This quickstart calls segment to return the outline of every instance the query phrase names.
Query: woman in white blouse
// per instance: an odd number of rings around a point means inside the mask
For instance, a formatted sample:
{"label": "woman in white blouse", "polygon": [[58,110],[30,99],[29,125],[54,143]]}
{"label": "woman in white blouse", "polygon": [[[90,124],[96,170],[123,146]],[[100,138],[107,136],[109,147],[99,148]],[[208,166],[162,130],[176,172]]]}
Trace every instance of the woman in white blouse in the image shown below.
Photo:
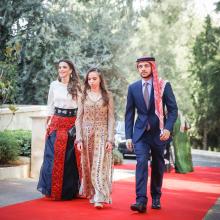
{"label": "woman in white blouse", "polygon": [[72,199],[78,195],[80,182],[79,177],[79,171],[77,167],[78,155],[74,148],[75,135],[74,129],[72,129],[75,125],[77,109],[77,99],[79,91],[81,91],[79,79],[74,66],[72,62],[68,60],[60,60],[58,63],[58,79],[51,83],[48,96],[48,107],[47,130],[45,148],[44,157],[37,188],[41,193],[54,200],[67,200]]}

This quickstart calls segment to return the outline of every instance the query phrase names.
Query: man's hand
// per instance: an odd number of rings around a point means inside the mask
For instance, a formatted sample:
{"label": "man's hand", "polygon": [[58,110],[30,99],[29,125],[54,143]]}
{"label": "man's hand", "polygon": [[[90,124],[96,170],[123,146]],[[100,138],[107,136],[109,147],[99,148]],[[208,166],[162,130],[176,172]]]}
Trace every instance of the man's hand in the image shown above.
{"label": "man's hand", "polygon": [[132,139],[127,139],[126,141],[126,145],[128,150],[131,151],[133,150],[133,146]]}
{"label": "man's hand", "polygon": [[83,147],[83,143],[81,141],[77,143],[77,147],[78,151],[80,151],[81,152]]}
{"label": "man's hand", "polygon": [[169,139],[170,135],[170,131],[166,129],[165,130],[164,128],[163,133],[160,137],[161,142],[162,141],[165,141]]}

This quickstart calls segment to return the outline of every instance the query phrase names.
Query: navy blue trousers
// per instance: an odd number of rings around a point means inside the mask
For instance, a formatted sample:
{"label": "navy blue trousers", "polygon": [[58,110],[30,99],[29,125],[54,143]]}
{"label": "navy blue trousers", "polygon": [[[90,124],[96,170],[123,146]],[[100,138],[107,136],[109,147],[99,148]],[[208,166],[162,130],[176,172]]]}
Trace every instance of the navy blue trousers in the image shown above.
{"label": "navy blue trousers", "polygon": [[152,160],[151,165],[151,180],[150,185],[151,197],[154,198],[160,198],[161,196],[161,190],[164,170],[165,166],[164,159],[164,153],[165,145],[156,145],[153,140],[151,132],[149,132],[145,131],[145,132],[139,141],[134,145],[136,156],[137,163],[136,166],[136,202],[139,203],[146,204],[148,199],[147,196],[147,192],[148,170],[148,162],[151,156]]}

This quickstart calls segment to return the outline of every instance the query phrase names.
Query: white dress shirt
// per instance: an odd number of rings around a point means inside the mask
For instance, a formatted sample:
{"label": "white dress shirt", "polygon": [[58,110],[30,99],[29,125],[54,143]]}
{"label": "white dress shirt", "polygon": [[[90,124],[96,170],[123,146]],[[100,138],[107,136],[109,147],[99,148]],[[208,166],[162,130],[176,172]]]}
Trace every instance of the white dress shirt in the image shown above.
{"label": "white dress shirt", "polygon": [[65,84],[56,80],[51,83],[50,86],[48,97],[48,116],[50,116],[54,114],[55,107],[66,109],[72,109],[77,108],[77,103],[74,99],[73,101],[72,95],[68,93],[67,88],[67,84]]}
{"label": "white dress shirt", "polygon": [[151,77],[150,79],[146,81],[143,79],[142,80],[142,91],[144,96],[145,83],[147,82],[148,87],[147,85],[149,97],[151,96],[151,91],[153,82],[153,78]]}

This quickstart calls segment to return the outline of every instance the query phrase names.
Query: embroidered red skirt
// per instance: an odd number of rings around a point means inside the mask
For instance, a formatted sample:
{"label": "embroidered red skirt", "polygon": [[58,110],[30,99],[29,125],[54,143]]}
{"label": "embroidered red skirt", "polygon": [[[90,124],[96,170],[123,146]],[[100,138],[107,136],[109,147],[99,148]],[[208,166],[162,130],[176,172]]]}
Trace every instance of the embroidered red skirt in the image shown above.
{"label": "embroidered red skirt", "polygon": [[51,120],[51,122],[47,130],[43,163],[41,168],[39,180],[37,188],[41,192],[48,197],[55,200],[67,200],[72,199],[78,195],[80,184],[79,169],[80,171],[80,156],[79,152],[75,149],[74,142],[76,140],[68,135],[68,131],[75,123],[76,117],[66,117],[54,115]]}

